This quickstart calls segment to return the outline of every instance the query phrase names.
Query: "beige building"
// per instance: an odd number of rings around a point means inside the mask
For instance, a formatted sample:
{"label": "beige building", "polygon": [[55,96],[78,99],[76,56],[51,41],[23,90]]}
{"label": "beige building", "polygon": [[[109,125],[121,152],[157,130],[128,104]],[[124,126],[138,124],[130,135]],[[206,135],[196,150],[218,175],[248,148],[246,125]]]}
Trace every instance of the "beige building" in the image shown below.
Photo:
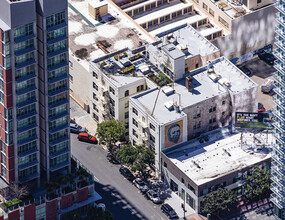
{"label": "beige building", "polygon": [[92,1],[88,2],[88,9],[89,15],[93,18],[97,20],[98,19],[101,17],[106,16],[108,13],[108,3],[106,1],[102,0],[90,0]]}
{"label": "beige building", "polygon": [[132,144],[147,144],[156,152],[155,161],[155,167],[158,175],[160,172],[160,152],[165,149],[169,148],[186,141],[200,136],[209,131],[232,124],[235,118],[235,112],[256,112],[258,99],[258,85],[249,78],[240,70],[224,57],[214,60],[207,66],[202,67],[190,72],[186,73],[182,79],[178,80],[171,86],[167,86],[150,90],[134,96],[130,98],[129,111],[129,138]]}
{"label": "beige building", "polygon": [[162,179],[169,186],[171,190],[177,193],[181,199],[181,204],[185,199],[185,203],[192,208],[195,212],[199,213],[202,199],[214,189],[215,190],[222,187],[233,191],[237,197],[244,195],[244,188],[246,175],[248,174],[249,170],[257,166],[262,169],[270,170],[272,149],[271,147],[272,135],[267,133],[261,133],[255,134],[249,131],[241,133],[239,132],[232,132],[230,127],[219,129],[206,133],[207,139],[202,142],[196,139],[190,141],[186,143],[180,144],[173,148],[164,150],[161,154]]}

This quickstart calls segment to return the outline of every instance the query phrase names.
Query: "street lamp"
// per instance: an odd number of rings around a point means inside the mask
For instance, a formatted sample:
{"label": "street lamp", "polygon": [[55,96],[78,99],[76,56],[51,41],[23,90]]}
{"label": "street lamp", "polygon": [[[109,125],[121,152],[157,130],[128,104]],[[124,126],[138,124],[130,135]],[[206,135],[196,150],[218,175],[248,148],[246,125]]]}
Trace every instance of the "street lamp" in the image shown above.
{"label": "street lamp", "polygon": [[183,208],[184,216],[184,220],[186,220],[186,216],[185,215],[187,211],[185,208],[185,200],[184,198],[184,203],[181,204],[182,210]]}

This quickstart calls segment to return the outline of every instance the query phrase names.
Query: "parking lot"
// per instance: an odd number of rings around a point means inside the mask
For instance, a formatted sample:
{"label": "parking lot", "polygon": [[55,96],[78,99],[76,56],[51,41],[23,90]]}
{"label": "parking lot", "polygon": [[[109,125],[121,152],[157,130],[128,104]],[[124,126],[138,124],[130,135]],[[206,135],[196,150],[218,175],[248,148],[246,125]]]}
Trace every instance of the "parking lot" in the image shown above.
{"label": "parking lot", "polygon": [[251,62],[247,63],[246,66],[250,69],[252,73],[249,77],[255,82],[259,85],[258,94],[258,99],[264,106],[266,110],[269,110],[275,107],[275,105],[273,101],[273,98],[274,92],[268,93],[270,94],[265,94],[261,92],[261,86],[262,84],[266,79],[273,78],[273,76],[276,71],[273,66],[271,66],[267,64],[263,61],[258,59],[258,60]]}

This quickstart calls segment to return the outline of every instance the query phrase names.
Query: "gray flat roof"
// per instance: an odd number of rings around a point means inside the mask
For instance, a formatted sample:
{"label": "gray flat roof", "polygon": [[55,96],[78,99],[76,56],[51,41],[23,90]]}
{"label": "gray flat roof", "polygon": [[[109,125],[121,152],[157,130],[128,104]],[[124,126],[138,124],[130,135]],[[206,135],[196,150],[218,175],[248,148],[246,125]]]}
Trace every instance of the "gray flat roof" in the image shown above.
{"label": "gray flat roof", "polygon": [[[175,92],[171,94],[167,95],[162,91],[166,86],[161,89],[153,90],[149,92],[145,92],[133,97],[133,101],[144,107],[149,114],[153,113],[152,115],[159,123],[164,124],[183,116],[182,112],[178,113],[174,110],[170,111],[165,107],[165,103],[170,102],[176,102],[182,110],[192,105],[196,104],[205,100],[221,94],[226,93],[228,89],[233,93],[237,93],[256,86],[258,85],[250,79],[227,59],[223,57],[217,59],[213,65],[215,74],[222,76],[219,82],[215,82],[210,78],[206,67],[200,68],[193,72],[188,73],[193,77],[193,90],[189,91],[185,85],[185,78],[175,82],[173,87]],[[230,87],[225,86],[226,82],[230,82]]]}
{"label": "gray flat roof", "polygon": [[176,46],[172,44],[168,44],[163,46],[162,45],[162,50],[166,53],[172,58],[175,60],[175,59],[185,56],[185,54],[179,49],[175,47]]}
{"label": "gray flat roof", "polygon": [[[227,128],[223,128],[207,133],[209,141],[205,142],[201,144],[197,138],[164,151],[164,153],[176,166],[198,185],[201,185],[225,175],[255,164],[271,157],[272,147],[271,149],[272,134],[264,133],[259,133],[255,134],[249,130],[242,133],[237,132],[232,134]],[[259,141],[255,141],[256,138]]]}

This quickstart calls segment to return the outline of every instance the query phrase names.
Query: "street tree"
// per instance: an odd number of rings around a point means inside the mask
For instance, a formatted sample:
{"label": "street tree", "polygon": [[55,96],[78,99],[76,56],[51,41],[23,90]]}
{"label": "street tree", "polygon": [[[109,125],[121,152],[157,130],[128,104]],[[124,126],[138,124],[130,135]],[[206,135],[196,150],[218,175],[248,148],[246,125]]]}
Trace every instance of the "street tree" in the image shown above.
{"label": "street tree", "polygon": [[128,165],[128,166],[132,166],[134,163],[136,159],[136,148],[130,145],[122,145],[118,151],[117,150],[116,156],[119,160],[121,162]]}
{"label": "street tree", "polygon": [[245,194],[248,199],[253,200],[258,200],[263,197],[268,195],[270,192],[270,187],[271,181],[270,176],[270,172],[263,169],[258,168],[260,167],[255,167],[254,169],[250,170],[250,171],[246,178]]}
{"label": "street tree", "polygon": [[204,197],[201,206],[201,212],[207,214],[213,214],[219,216],[219,213],[224,210],[229,210],[229,207],[233,204],[237,202],[237,199],[233,192],[224,188],[220,188],[215,191],[213,191]]}
{"label": "street tree", "polygon": [[98,125],[96,134],[99,140],[99,143],[102,144],[107,144],[108,147],[112,149],[112,147],[116,142],[121,140],[125,138],[125,124],[117,120],[108,120],[110,121],[103,122],[99,124]]}

